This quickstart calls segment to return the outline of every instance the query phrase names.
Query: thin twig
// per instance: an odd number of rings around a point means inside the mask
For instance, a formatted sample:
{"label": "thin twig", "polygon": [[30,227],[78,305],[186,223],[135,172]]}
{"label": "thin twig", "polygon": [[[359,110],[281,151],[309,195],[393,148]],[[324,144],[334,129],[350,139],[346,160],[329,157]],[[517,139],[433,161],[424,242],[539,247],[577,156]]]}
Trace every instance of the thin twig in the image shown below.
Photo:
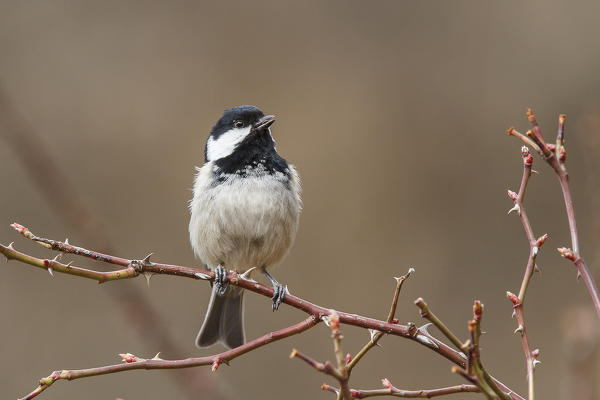
{"label": "thin twig", "polygon": [[[398,301],[400,292],[403,284],[405,280],[409,278],[414,271],[411,267],[406,274],[396,278],[396,286],[387,319],[388,324],[393,322]],[[347,366],[348,373],[350,374],[352,370],[355,366],[370,349],[376,346],[383,335],[383,332],[376,332],[373,336],[354,357],[350,361]]]}
{"label": "thin twig", "polygon": [[475,299],[473,309],[473,318],[468,325],[471,338],[471,343],[469,347],[469,373],[478,378],[479,386],[489,399],[500,399],[509,400],[510,396],[506,393],[496,384],[487,371],[483,364],[480,351],[481,323],[484,308],[482,303]]}
{"label": "thin twig", "polygon": [[509,135],[515,136],[519,138],[529,145],[535,144],[533,147],[552,168],[555,172],[560,184],[568,220],[572,245],[572,249],[560,248],[558,250],[561,255],[573,262],[578,272],[578,277],[582,276],[595,308],[597,316],[600,318],[600,293],[596,284],[581,254],[580,246],[577,229],[577,225],[569,181],[569,176],[565,165],[566,157],[566,151],[564,145],[564,127],[566,119],[566,115],[562,114],[559,116],[558,129],[556,144],[549,144],[544,141],[542,133],[538,123],[532,110],[528,108],[527,115],[533,129],[529,131],[527,137],[517,132],[512,128],[508,130]]}
{"label": "thin twig", "polygon": [[464,368],[453,367],[452,371],[461,375],[472,383],[480,388],[482,392],[490,399],[512,399],[512,391],[508,390],[500,385],[488,374],[481,361],[479,350],[479,337],[481,333],[480,324],[483,311],[483,306],[479,301],[475,301],[473,311],[474,315],[474,319],[469,322],[469,329],[471,336],[471,340],[462,344],[455,334],[432,312],[425,301],[421,297],[415,301],[415,305],[421,310],[421,316],[427,319],[432,323],[459,349],[467,356],[467,362]]}
{"label": "thin twig", "polygon": [[[131,278],[126,273],[132,266],[138,274],[163,274],[210,281],[214,279],[214,275],[212,271],[189,267],[151,262],[147,259],[139,261],[126,259],[96,252],[66,243],[43,238],[34,235],[25,227],[18,231],[27,236],[32,235],[36,237],[36,242],[53,243],[52,248],[61,251],[98,260],[125,267],[119,271],[124,274],[118,279]],[[442,342],[432,336],[423,328],[417,329],[413,326],[397,324],[345,312],[337,311],[341,323],[364,328],[371,329],[385,333],[410,339],[430,349],[463,368],[466,366],[464,354],[454,350]],[[269,287],[243,277],[235,272],[229,272],[226,278],[230,284],[269,298],[273,296],[273,289]],[[330,309],[316,305],[291,294],[286,294],[282,302],[319,319],[330,314]],[[14,259],[39,268],[48,269],[43,260],[18,251],[12,245],[6,246],[0,244],[0,253],[4,254],[9,260]],[[74,272],[74,267],[55,261],[55,266],[63,266],[59,272],[97,280],[96,276],[89,275],[84,271]],[[510,392],[513,400],[525,400],[495,378],[493,380],[506,392]]]}
{"label": "thin twig", "polygon": [[421,317],[422,317],[428,320],[436,326],[454,345],[458,349],[464,352],[464,345],[457,337],[429,308],[426,302],[422,298],[418,298],[414,303],[421,311]]}
{"label": "thin twig", "polygon": [[523,162],[523,174],[518,194],[509,191],[509,197],[513,200],[514,204],[513,209],[517,211],[523,226],[530,248],[528,260],[519,292],[518,297],[507,291],[507,297],[512,301],[515,313],[518,323],[518,328],[514,331],[521,335],[523,349],[526,360],[526,364],[528,388],[528,396],[529,400],[535,400],[535,389],[534,378],[535,366],[537,362],[534,357],[529,344],[524,314],[524,304],[528,286],[534,273],[536,268],[536,259],[540,248],[547,239],[548,235],[546,234],[537,239],[535,237],[523,203],[525,193],[529,179],[531,175],[533,158],[529,152],[528,148],[524,146],[521,150]]}
{"label": "thin twig", "polygon": [[[353,398],[360,399],[371,397],[388,396],[404,398],[430,398],[459,393],[468,393],[466,392],[476,393],[480,392],[479,388],[474,385],[469,385],[464,384],[455,386],[433,389],[411,390],[403,390],[392,386],[374,390],[363,390],[349,389]],[[320,388],[325,391],[329,391],[338,394],[340,389],[324,383]],[[386,379],[382,380],[384,386],[390,382]]]}
{"label": "thin twig", "polygon": [[320,363],[294,349],[290,355],[290,358],[299,358],[317,370],[333,377],[339,382],[341,388],[336,392],[339,400],[352,400],[352,395],[349,386],[349,375],[346,366],[346,361],[341,346],[341,341],[343,337],[341,333],[339,316],[335,310],[331,310],[330,314],[323,318],[331,329],[334,348],[334,352],[336,356],[337,364],[337,368],[332,366],[331,362]]}
{"label": "thin twig", "polygon": [[78,370],[67,370],[55,371],[47,377],[41,379],[38,387],[20,400],[30,400],[59,380],[70,380],[132,370],[171,369],[187,368],[207,365],[211,365],[214,372],[222,364],[227,364],[232,360],[240,356],[265,345],[305,331],[316,325],[320,321],[309,315],[305,320],[285,328],[269,333],[235,348],[215,355],[177,360],[165,360],[158,358],[158,355],[151,359],[144,359],[128,354],[123,356],[125,363]]}

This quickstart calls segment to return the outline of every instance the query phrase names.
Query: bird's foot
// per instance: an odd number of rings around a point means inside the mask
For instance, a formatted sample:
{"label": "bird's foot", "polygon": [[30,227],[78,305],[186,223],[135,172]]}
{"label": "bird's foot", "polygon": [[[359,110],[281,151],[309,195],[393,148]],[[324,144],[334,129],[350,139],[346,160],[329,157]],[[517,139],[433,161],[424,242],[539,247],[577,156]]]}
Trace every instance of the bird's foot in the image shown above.
{"label": "bird's foot", "polygon": [[227,274],[227,270],[222,266],[218,265],[214,271],[215,275],[214,283],[216,292],[219,295],[224,295],[227,289],[228,285],[227,278],[226,279]]}
{"label": "bird's foot", "polygon": [[275,283],[277,284],[273,286],[273,289],[274,293],[271,299],[272,301],[272,310],[274,311],[278,310],[279,306],[282,302],[286,294],[288,293],[287,286],[281,285],[283,284]]}
{"label": "bird's foot", "polygon": [[270,274],[264,267],[262,270],[265,275],[270,281],[273,286],[273,295],[271,299],[272,301],[272,311],[276,311],[279,307],[283,300],[286,294],[289,293],[287,287],[281,284],[272,276]]}

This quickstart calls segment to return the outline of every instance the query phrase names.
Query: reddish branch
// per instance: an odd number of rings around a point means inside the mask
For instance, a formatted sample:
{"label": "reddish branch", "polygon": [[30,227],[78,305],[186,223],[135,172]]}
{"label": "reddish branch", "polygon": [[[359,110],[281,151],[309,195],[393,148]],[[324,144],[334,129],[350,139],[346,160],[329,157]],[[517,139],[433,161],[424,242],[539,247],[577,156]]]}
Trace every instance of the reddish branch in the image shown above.
{"label": "reddish branch", "polygon": [[[347,366],[348,374],[351,374],[352,370],[355,366],[371,348],[375,347],[383,336],[382,332],[377,331],[372,336],[372,337],[354,357],[351,356]],[[404,275],[396,278],[396,287],[386,322],[391,323],[394,321],[395,312],[396,310],[400,291],[405,280],[409,278],[414,271],[411,267],[408,272]]]}
{"label": "reddish branch", "polygon": [[143,369],[147,370],[156,369],[177,369],[208,365],[211,365],[212,370],[216,371],[221,364],[227,364],[232,360],[242,355],[265,345],[305,331],[316,325],[319,321],[312,316],[311,316],[296,324],[274,332],[269,333],[235,348],[215,355],[177,360],[161,360],[158,355],[151,359],[145,359],[129,354],[121,354],[124,363],[87,369],[55,371],[47,377],[41,379],[37,388],[20,400],[28,400],[35,397],[58,380],[71,380],[126,371]]}
{"label": "reddish branch", "polygon": [[452,372],[459,374],[481,390],[482,393],[489,399],[496,400],[500,399],[507,400],[514,398],[514,394],[501,385],[492,377],[489,374],[483,365],[480,354],[479,339],[481,335],[481,321],[483,313],[483,305],[477,299],[474,303],[473,312],[473,320],[469,321],[468,327],[470,335],[470,339],[463,343],[457,337],[430,309],[426,302],[421,297],[415,301],[415,305],[421,310],[421,316],[427,319],[439,329],[454,345],[458,349],[465,355],[466,362],[464,367],[452,366]]}
{"label": "reddish branch", "polygon": [[[337,363],[337,369],[328,361],[324,363],[318,362],[294,349],[289,358],[298,358],[304,361],[317,370],[333,377],[338,380],[340,388],[335,390],[339,399],[345,399],[349,400],[357,395],[355,391],[350,390],[349,381],[352,369],[372,347],[376,346],[378,342],[384,334],[379,331],[375,331],[371,330],[371,338],[367,344],[360,350],[354,358],[348,353],[345,357],[341,348],[341,343],[342,335],[340,329],[340,322],[338,313],[333,311],[326,320],[332,331],[332,336]],[[394,318],[400,291],[404,282],[415,269],[410,268],[407,274],[396,279],[397,283],[393,298],[388,315],[387,322],[392,323]]]}
{"label": "reddish branch", "polygon": [[555,144],[545,142],[540,128],[534,114],[531,109],[528,109],[527,116],[533,128],[525,135],[517,131],[512,127],[508,129],[507,134],[517,137],[536,150],[548,164],[552,167],[556,174],[560,184],[564,200],[570,231],[572,245],[572,249],[564,248],[557,249],[561,255],[573,262],[578,272],[578,276],[582,276],[593,302],[597,314],[600,319],[600,295],[596,284],[581,254],[580,245],[577,230],[575,214],[569,181],[569,176],[565,165],[566,157],[566,151],[564,145],[564,128],[566,117],[563,113],[559,116],[558,127],[558,132]]}
{"label": "reddish branch", "polygon": [[[381,379],[384,389],[374,390],[360,390],[350,389],[349,383],[351,367],[355,366],[368,350],[377,344],[383,333],[372,331],[370,342],[364,346],[354,359],[348,353],[345,360],[341,348],[341,336],[339,316],[334,310],[326,321],[331,329],[337,363],[337,369],[328,361],[324,363],[318,362],[294,349],[289,358],[299,358],[318,371],[331,376],[338,380],[339,388],[334,387],[324,383],[320,389],[336,393],[338,400],[350,400],[354,398],[362,398],[380,396],[388,396],[411,398],[426,398],[462,392],[480,392],[479,385],[461,385],[445,388],[426,390],[407,391],[395,388],[387,378]],[[393,321],[402,284],[414,270],[411,268],[406,275],[396,278],[397,283],[387,320],[389,322]]]}
{"label": "reddish branch", "polygon": [[[100,283],[112,280],[127,279],[135,277],[141,274],[148,276],[153,274],[172,275],[194,279],[213,280],[215,275],[212,271],[189,267],[151,262],[148,256],[142,260],[132,260],[100,253],[72,245],[68,243],[39,237],[21,225],[13,224],[14,228],[26,237],[51,249],[65,253],[69,253],[120,266],[124,268],[115,271],[101,272],[62,263],[56,259],[40,259],[15,250],[12,244],[8,246],[0,245],[0,253],[4,254],[8,260],[13,259],[39,268],[78,276],[95,280]],[[418,328],[412,324],[406,325],[383,321],[354,314],[337,311],[340,323],[364,328],[406,338],[423,345],[451,361],[462,368],[466,368],[466,362],[464,354],[451,348],[429,334],[425,328]],[[331,314],[331,309],[316,305],[291,294],[287,294],[282,302],[311,315],[316,322]],[[227,280],[233,285],[269,298],[273,296],[273,289],[240,275],[234,271],[227,274]],[[492,380],[513,399],[524,399],[493,377]],[[174,361],[163,360],[160,362],[148,360],[148,366],[155,368],[163,367],[168,368]],[[120,365],[110,372],[117,372],[122,370],[145,368],[140,365],[138,368],[124,367]]]}
{"label": "reddish branch", "polygon": [[331,329],[335,356],[336,355],[337,367],[334,367],[331,362],[327,361],[322,363],[316,361],[310,357],[299,352],[295,348],[290,355],[290,358],[299,358],[318,371],[334,377],[338,382],[341,388],[336,392],[339,400],[350,400],[353,398],[349,385],[349,380],[350,376],[347,367],[347,358],[345,357],[341,347],[341,342],[343,338],[340,328],[340,320],[338,314],[334,309],[324,320]]}
{"label": "reddish branch", "polygon": [[[403,390],[395,387],[386,379],[382,379],[383,389],[371,390],[360,390],[350,389],[350,391],[352,398],[361,399],[370,397],[387,396],[406,398],[430,398],[458,393],[462,393],[471,392],[476,393],[480,392],[479,388],[474,385],[466,385],[466,384],[448,387],[434,389],[410,390]],[[325,391],[329,391],[335,393],[339,393],[339,389],[324,383],[320,388]]]}
{"label": "reddish branch", "polygon": [[514,203],[514,207],[508,212],[516,211],[520,218],[529,244],[530,249],[529,256],[524,275],[518,296],[508,291],[507,296],[513,304],[515,314],[518,322],[518,326],[515,332],[521,334],[522,344],[526,360],[527,377],[528,385],[528,400],[534,400],[535,396],[534,375],[535,367],[538,362],[536,359],[539,354],[539,350],[532,351],[529,344],[524,314],[524,304],[528,286],[534,273],[537,268],[536,263],[536,258],[540,248],[548,238],[547,233],[536,240],[523,203],[527,185],[532,172],[532,166],[533,158],[530,153],[528,148],[524,146],[521,151],[523,160],[523,174],[518,194],[508,190],[508,195]]}

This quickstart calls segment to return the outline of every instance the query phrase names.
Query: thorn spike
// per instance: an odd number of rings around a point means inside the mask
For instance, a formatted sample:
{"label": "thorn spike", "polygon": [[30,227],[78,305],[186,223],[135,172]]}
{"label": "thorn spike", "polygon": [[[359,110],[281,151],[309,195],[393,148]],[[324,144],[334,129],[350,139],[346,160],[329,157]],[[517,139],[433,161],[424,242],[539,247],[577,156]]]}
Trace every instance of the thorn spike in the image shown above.
{"label": "thorn spike", "polygon": [[514,334],[520,333],[518,334],[523,335],[523,331],[524,329],[522,325],[519,325],[518,328],[517,327],[514,331]]}
{"label": "thorn spike", "polygon": [[150,260],[151,256],[155,255],[153,254],[155,253],[151,252],[142,259],[142,263],[145,265],[150,264]]}
{"label": "thorn spike", "polygon": [[239,276],[246,280],[253,282],[257,282],[255,280],[251,279],[251,277],[250,276],[253,271],[257,269],[256,267],[253,267],[249,269]]}
{"label": "thorn spike", "polygon": [[514,207],[510,209],[507,214],[509,214],[514,211],[519,215],[521,214],[520,208],[518,204],[516,204],[513,206]]}
{"label": "thorn spike", "polygon": [[143,275],[145,276],[148,288],[150,287],[150,285],[151,279],[154,274],[149,272],[144,272]]}

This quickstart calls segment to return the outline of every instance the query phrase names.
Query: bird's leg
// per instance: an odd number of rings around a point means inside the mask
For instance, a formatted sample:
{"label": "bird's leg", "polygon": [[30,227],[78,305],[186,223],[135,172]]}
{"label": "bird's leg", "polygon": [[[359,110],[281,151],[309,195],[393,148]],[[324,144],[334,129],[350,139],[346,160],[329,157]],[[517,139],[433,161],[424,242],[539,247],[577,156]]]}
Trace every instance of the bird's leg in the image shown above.
{"label": "bird's leg", "polygon": [[227,271],[220,263],[214,271],[215,273],[215,277],[214,282],[216,293],[220,295],[224,295],[226,291],[228,286],[228,282],[226,281]]}
{"label": "bird's leg", "polygon": [[274,277],[270,275],[268,271],[263,267],[261,270],[270,281],[273,287],[274,292],[272,298],[272,309],[273,311],[277,310],[279,306],[283,300],[287,292],[287,287],[279,283]]}

